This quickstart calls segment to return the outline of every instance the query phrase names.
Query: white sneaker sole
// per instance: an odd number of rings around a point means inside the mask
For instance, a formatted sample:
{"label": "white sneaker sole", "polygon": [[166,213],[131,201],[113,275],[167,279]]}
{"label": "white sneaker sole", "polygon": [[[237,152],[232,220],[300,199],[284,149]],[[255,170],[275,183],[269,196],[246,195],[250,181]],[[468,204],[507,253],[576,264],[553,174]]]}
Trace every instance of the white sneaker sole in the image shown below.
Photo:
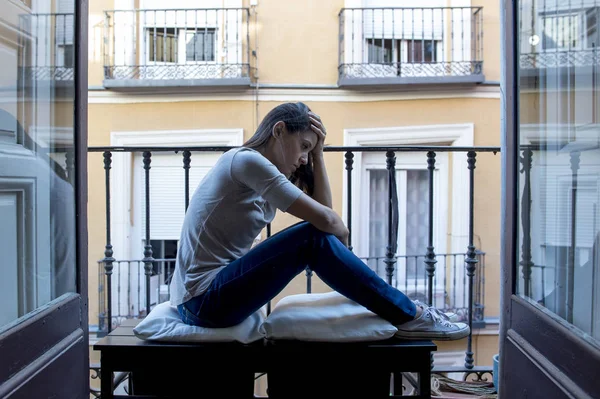
{"label": "white sneaker sole", "polygon": [[471,330],[467,327],[461,330],[451,331],[416,331],[398,330],[395,334],[395,338],[410,340],[420,340],[427,339],[444,341],[457,340],[467,337]]}

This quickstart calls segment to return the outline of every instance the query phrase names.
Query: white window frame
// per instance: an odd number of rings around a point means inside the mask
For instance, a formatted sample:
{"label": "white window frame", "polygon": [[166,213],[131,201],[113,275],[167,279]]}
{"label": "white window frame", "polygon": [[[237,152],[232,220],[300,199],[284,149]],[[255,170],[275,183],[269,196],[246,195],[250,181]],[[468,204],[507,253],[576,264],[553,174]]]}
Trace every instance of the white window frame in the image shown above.
{"label": "white window frame", "polygon": [[[132,224],[134,211],[131,207],[134,190],[133,177],[133,154],[129,152],[114,152],[112,156],[112,169],[110,185],[111,195],[111,241],[113,245],[113,258],[118,259],[140,259],[142,254],[138,245],[132,244],[136,242],[137,237],[140,241],[142,236],[141,232],[136,232]],[[136,146],[196,146],[200,145],[211,146],[239,146],[243,144],[243,128],[233,129],[180,130],[150,131],[123,131],[111,132],[111,146],[117,147]],[[113,285],[120,283],[122,287],[126,287],[128,275],[125,270],[119,272],[115,266],[113,277]],[[145,297],[145,285],[131,279],[132,295],[137,295],[137,287],[139,283],[142,297]],[[128,312],[126,300],[122,300],[119,312],[124,313]],[[139,311],[137,300],[131,302],[135,312]],[[117,291],[113,290],[113,303],[117,303]],[[145,300],[140,306],[145,309]],[[156,294],[156,288],[152,291]]]}
{"label": "white window frame", "polygon": [[[151,45],[153,45],[152,40],[145,40],[146,44],[144,50],[144,59],[145,65],[151,66],[158,65],[177,65],[212,64],[216,64],[218,59],[218,40],[219,30],[214,26],[191,27],[183,28],[175,26],[171,26],[166,29],[174,29],[177,42],[176,51],[177,51],[176,60],[172,62],[162,61],[153,61],[149,59]],[[186,37],[188,32],[195,32],[197,27],[197,32],[204,32],[206,30],[214,33],[213,44],[214,56],[212,61],[187,61]],[[154,26],[144,26],[144,37],[153,37],[146,34],[153,32]],[[157,27],[157,37],[164,35],[164,27]]]}
{"label": "white window frame", "polygon": [[[419,145],[439,145],[439,143],[449,143],[450,146],[463,147],[473,146],[474,138],[474,123],[460,124],[428,125],[401,127],[344,129],[344,146]],[[466,152],[454,152],[447,166],[451,165],[452,174],[447,175],[452,179],[451,196],[452,208],[440,214],[440,218],[448,214],[451,231],[447,231],[447,222],[442,222],[438,219],[438,233],[449,233],[449,240],[442,240],[441,244],[435,248],[435,253],[466,253],[468,244],[469,222],[469,202],[464,199],[469,187],[469,175]],[[352,240],[351,244],[357,254],[364,251],[364,239],[359,232],[368,232],[368,222],[364,210],[364,193],[368,191],[365,185],[365,177],[360,175],[364,169],[362,152],[355,152],[352,174]],[[343,173],[343,196],[342,217],[346,224],[348,211],[347,205],[348,191],[348,180],[347,173]],[[454,289],[456,290],[456,307],[466,306],[465,299],[466,287],[459,283]],[[465,267],[459,267],[456,271],[456,281],[464,281]],[[440,273],[437,278],[438,286],[443,283],[442,269],[437,269],[435,273]],[[401,164],[401,153],[396,153],[397,167]],[[448,195],[442,195],[440,199],[445,199]]]}

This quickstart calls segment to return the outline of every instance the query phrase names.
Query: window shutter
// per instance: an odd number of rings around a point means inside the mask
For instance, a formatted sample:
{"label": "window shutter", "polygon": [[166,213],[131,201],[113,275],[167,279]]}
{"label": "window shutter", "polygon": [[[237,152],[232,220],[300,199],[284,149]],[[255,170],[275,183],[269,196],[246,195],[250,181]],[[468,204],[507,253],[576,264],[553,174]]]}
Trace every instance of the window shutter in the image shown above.
{"label": "window shutter", "polygon": [[[571,193],[571,176],[559,176],[550,175],[542,181],[540,201],[544,223],[537,225],[542,228],[541,237],[545,237],[544,244],[551,246],[571,246]],[[591,247],[596,233],[600,225],[600,211],[598,202],[600,197],[598,190],[598,181],[580,177],[577,190],[576,223],[576,247]],[[536,228],[536,223],[532,220],[532,231]],[[536,206],[535,197],[531,208]]]}
{"label": "window shutter", "polygon": [[52,22],[55,24],[56,36],[55,42],[57,46],[71,45],[73,44],[74,34],[74,2],[69,0],[59,0],[57,7],[58,14]]}
{"label": "window shutter", "polygon": [[[417,8],[411,9],[410,7],[415,7],[415,3],[407,0],[398,1],[368,0],[365,5],[366,8],[393,7],[409,7],[404,10],[394,10],[390,9],[380,10],[365,10],[359,16],[360,11],[354,11],[350,19],[359,20],[363,17],[363,34],[365,38],[426,39],[424,40],[441,39],[443,27],[442,18],[449,21],[449,16],[444,15],[444,9],[438,8],[424,10]],[[445,6],[445,2],[438,0],[423,0],[419,3],[419,7],[441,7]]]}
{"label": "window shutter", "polygon": [[[170,239],[179,240],[185,212],[185,198],[184,173],[182,155],[161,154],[153,153],[150,172],[150,239],[165,240]],[[189,190],[190,200],[197,186],[219,157],[219,154],[205,154],[193,153],[192,158],[189,181]],[[140,204],[141,214],[141,231],[145,232],[146,221],[145,184],[144,173],[140,173],[141,179],[138,185],[138,194],[135,201]],[[142,156],[136,156],[136,165],[142,165]],[[141,237],[146,237],[144,232]]]}

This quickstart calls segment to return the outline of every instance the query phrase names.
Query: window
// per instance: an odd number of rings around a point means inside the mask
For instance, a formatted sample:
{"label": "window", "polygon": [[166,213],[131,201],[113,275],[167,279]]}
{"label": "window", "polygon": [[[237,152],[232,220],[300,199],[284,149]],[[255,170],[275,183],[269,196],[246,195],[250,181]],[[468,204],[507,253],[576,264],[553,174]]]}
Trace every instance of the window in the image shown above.
{"label": "window", "polygon": [[[405,278],[412,280],[425,277],[425,271],[423,257],[426,253],[427,245],[429,199],[428,194],[428,179],[427,170],[400,170],[396,173],[400,194],[399,201],[400,217],[398,254],[402,256],[398,262],[398,267],[405,269]],[[380,276],[385,277],[385,263],[383,263],[388,243],[388,172],[384,169],[374,169],[369,172],[370,188],[369,224],[369,264]]]}
{"label": "window", "polygon": [[149,50],[148,53],[148,62],[156,62],[177,63],[177,37],[175,33],[175,28],[152,28],[147,30],[147,41]]}
{"label": "window", "polygon": [[592,48],[597,49],[600,45],[600,32],[598,29],[598,20],[599,8],[593,8],[586,11],[586,32],[587,48]]}
{"label": "window", "polygon": [[544,35],[542,43],[545,50],[591,49],[599,47],[599,39],[597,26],[598,14],[598,8],[592,8],[582,12],[567,14],[547,15],[542,18],[542,23]]}
{"label": "window", "polygon": [[368,57],[368,63],[390,63],[397,62],[398,57],[396,53],[399,46],[400,40],[384,39],[367,39]]}
{"label": "window", "polygon": [[407,62],[418,63],[431,63],[437,61],[437,45],[440,41],[430,40],[409,40],[405,42],[407,47],[407,52],[406,56]]}
{"label": "window", "polygon": [[189,28],[185,29],[156,27],[147,29],[147,34],[148,62],[173,63],[214,62],[216,59],[216,28]]}
{"label": "window", "polygon": [[[75,82],[66,80],[60,89],[52,85],[38,84],[44,75],[21,73],[41,66],[50,70],[61,65],[60,57],[55,56],[57,42],[73,46],[74,42],[75,18],[71,15],[60,20],[58,34],[52,24],[53,16],[36,7],[30,15],[21,8],[15,8],[14,2],[1,2],[0,7],[5,28],[0,33],[0,57],[2,61],[0,87],[2,98],[0,105],[0,227],[0,249],[3,259],[0,287],[0,333],[8,325],[66,293],[76,292],[76,229],[74,171],[77,163],[67,165],[67,153],[75,153],[75,133],[79,130],[74,120],[75,99]],[[60,3],[73,7],[73,0]],[[43,138],[39,131],[49,132]],[[70,61],[73,66],[72,51]]]}
{"label": "window", "polygon": [[[569,68],[565,71],[554,69],[528,71],[529,76],[518,83],[525,88],[519,95],[520,122],[519,229],[518,258],[519,262],[517,293],[544,307],[587,335],[600,341],[600,229],[600,128],[599,114],[600,72],[597,68]],[[582,9],[580,5],[561,2],[561,14],[551,12],[541,17],[544,49],[573,52],[572,56],[598,46],[597,8]],[[536,22],[523,20],[524,26]]]}
{"label": "window", "polygon": [[187,30],[186,35],[186,62],[211,61],[215,61],[215,29],[204,29],[200,30]]}
{"label": "window", "polygon": [[71,43],[70,45],[59,45],[58,49],[59,53],[59,58],[58,62],[59,66],[74,68],[74,47]]}
{"label": "window", "polygon": [[427,39],[395,40],[389,39],[377,39],[371,38],[366,40],[368,55],[368,63],[388,64],[397,63],[433,63],[438,62],[438,55],[441,44],[441,40]]}
{"label": "window", "polygon": [[150,240],[153,253],[152,255],[154,259],[157,259],[153,266],[153,270],[152,275],[160,275],[161,284],[168,284],[174,271],[178,247],[178,240]]}
{"label": "window", "polygon": [[544,49],[555,49],[559,50],[573,48],[578,48],[581,44],[580,26],[581,18],[580,14],[571,14],[567,15],[553,15],[542,18],[542,23],[544,31],[544,36],[543,45]]}

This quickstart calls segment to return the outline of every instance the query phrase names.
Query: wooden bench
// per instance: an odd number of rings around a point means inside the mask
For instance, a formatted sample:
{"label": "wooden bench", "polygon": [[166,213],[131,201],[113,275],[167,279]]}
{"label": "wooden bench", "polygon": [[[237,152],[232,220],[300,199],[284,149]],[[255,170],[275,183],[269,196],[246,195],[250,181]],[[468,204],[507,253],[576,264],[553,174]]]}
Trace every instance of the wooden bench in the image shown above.
{"label": "wooden bench", "polygon": [[[133,329],[137,321],[129,320],[96,343],[93,348],[101,352],[101,399],[124,398],[258,398],[254,394],[254,381],[257,374],[266,373],[268,384],[268,398],[396,398],[403,397],[401,373],[417,373],[417,379],[409,378],[419,394],[410,398],[430,398],[431,354],[438,349],[432,341],[408,341],[393,339],[383,341],[359,343],[322,343],[262,340],[251,344],[227,343],[168,343],[141,340],[134,335]],[[131,391],[128,396],[114,395],[114,382],[112,376],[117,372],[129,372]]]}

